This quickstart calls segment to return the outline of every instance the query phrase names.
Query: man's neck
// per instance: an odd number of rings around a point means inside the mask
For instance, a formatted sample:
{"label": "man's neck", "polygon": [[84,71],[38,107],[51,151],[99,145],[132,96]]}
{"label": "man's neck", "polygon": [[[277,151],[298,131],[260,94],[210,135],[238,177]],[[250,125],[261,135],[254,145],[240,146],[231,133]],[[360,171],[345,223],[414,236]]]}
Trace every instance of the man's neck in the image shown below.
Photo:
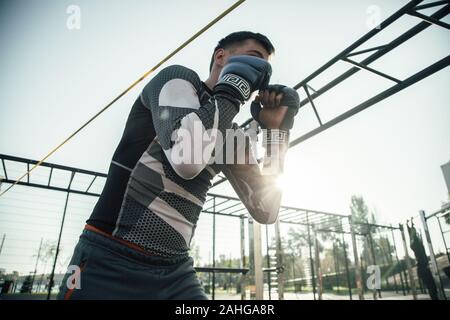
{"label": "man's neck", "polygon": [[218,80],[219,74],[219,73],[214,70],[210,73],[209,78],[204,81],[204,82],[208,88],[212,91]]}

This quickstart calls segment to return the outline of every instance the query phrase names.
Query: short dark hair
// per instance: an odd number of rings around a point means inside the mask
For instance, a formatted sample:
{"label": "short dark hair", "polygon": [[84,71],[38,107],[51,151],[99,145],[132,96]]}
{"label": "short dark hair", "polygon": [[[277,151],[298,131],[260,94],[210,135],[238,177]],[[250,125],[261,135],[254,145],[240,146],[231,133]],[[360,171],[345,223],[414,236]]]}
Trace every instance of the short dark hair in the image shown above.
{"label": "short dark hair", "polygon": [[219,41],[213,52],[211,60],[209,69],[211,72],[214,61],[214,55],[218,49],[226,49],[234,45],[245,41],[251,39],[255,40],[260,43],[269,54],[270,55],[274,53],[275,49],[273,45],[268,38],[264,35],[259,33],[255,33],[248,31],[241,31],[235,32],[230,34]]}

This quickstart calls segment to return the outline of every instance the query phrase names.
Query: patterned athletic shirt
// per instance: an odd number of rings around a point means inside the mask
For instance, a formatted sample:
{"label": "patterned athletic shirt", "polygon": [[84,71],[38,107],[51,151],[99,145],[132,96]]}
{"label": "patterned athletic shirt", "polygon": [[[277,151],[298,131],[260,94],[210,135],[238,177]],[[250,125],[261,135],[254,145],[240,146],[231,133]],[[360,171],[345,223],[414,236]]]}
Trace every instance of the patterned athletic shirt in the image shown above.
{"label": "patterned athletic shirt", "polygon": [[[187,164],[173,161],[173,156],[180,152],[182,143],[181,132],[192,132],[200,127],[202,131],[217,129],[225,136],[225,130],[236,127],[232,122],[240,107],[239,101],[226,97],[213,95],[195,72],[183,66],[175,65],[161,70],[145,87],[131,109],[122,138],[113,156],[104,189],[87,223],[118,238],[136,245],[153,254],[169,257],[187,256],[196,225],[212,180],[220,171],[224,172],[249,209],[256,212],[260,209],[262,222],[272,223],[278,211],[280,194],[272,191],[274,199],[264,201],[264,194],[267,190],[267,186],[273,184],[273,178],[261,176],[257,164],[251,167],[219,165],[214,162]],[[200,143],[201,152],[213,155],[212,146],[224,143],[218,140]],[[248,174],[253,174],[254,183],[249,180]]]}

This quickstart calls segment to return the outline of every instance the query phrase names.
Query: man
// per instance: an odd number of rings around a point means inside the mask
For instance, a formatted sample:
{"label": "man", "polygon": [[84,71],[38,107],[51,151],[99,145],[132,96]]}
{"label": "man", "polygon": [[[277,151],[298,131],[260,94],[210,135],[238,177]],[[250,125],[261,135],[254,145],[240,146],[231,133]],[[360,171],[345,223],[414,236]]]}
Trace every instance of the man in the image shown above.
{"label": "man", "polygon": [[[261,223],[268,224],[276,222],[282,194],[275,184],[275,179],[281,169],[294,116],[299,108],[297,91],[281,85],[268,86],[272,69],[268,61],[275,48],[265,36],[250,32],[236,32],[222,39],[214,51],[211,62],[209,78],[203,83],[195,72],[183,66],[174,65],[161,70],[145,87],[131,109],[122,138],[112,159],[104,189],[80,238],[70,264],[79,267],[77,276],[68,272],[61,285],[59,299],[207,299],[193,269],[193,260],[188,254],[190,243],[212,179],[221,171],[225,174],[254,219]],[[256,90],[260,92],[251,105],[252,115],[264,130],[266,153],[261,170],[246,139],[239,139],[239,134],[247,138],[232,120]],[[241,158],[242,162],[234,161],[235,156]],[[240,141],[234,145],[235,138]]]}

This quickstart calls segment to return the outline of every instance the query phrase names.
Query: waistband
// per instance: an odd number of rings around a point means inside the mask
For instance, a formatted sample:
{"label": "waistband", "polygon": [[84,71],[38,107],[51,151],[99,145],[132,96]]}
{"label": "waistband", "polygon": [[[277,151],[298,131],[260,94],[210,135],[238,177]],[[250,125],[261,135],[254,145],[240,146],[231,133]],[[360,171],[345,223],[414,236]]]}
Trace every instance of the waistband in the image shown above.
{"label": "waistband", "polygon": [[106,248],[112,251],[138,261],[146,264],[162,266],[168,266],[183,263],[190,259],[189,255],[170,257],[160,256],[147,251],[139,246],[113,236],[94,227],[87,224],[84,229],[80,237],[81,239],[85,239],[95,244]]}

